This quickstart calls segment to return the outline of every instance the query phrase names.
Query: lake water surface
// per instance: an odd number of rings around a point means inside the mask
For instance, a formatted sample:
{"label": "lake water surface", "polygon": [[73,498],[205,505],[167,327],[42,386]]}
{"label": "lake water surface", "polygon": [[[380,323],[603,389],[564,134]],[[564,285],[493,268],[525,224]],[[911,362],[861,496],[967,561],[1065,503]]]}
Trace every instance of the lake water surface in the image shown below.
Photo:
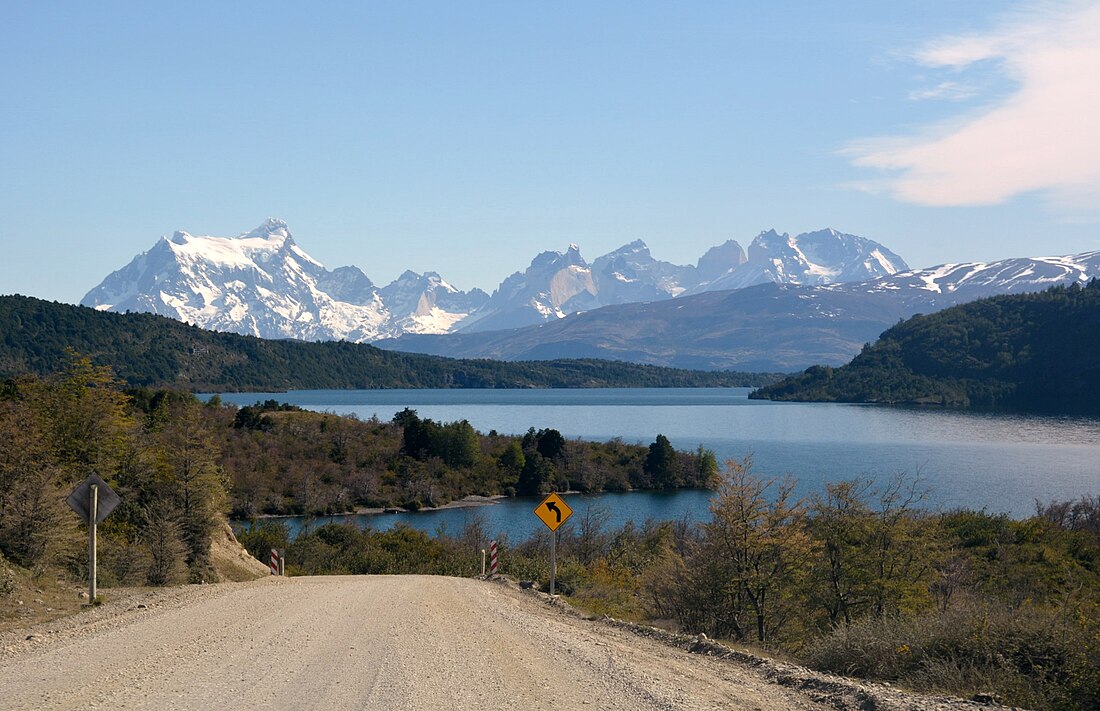
{"label": "lake water surface", "polygon": [[[661,432],[679,449],[695,449],[699,444],[714,450],[720,460],[751,455],[758,474],[795,476],[802,495],[820,491],[823,483],[859,477],[882,479],[900,473],[917,474],[931,491],[931,505],[947,508],[962,506],[1021,516],[1033,514],[1036,500],[1070,499],[1100,492],[1100,420],[1092,418],[981,413],[829,403],[782,403],[748,400],[746,388],[712,389],[462,390],[293,391],[286,393],[222,394],[222,401],[245,405],[271,398],[313,410],[387,420],[406,406],[436,421],[468,420],[477,430],[521,434],[530,427],[559,429],[566,437],[604,441],[618,436],[626,442],[648,444]],[[591,498],[611,510],[613,524],[630,518],[706,519],[708,492],[610,494],[569,498],[585,507]],[[471,514],[468,509],[399,515],[420,529],[435,530],[441,522],[454,533]],[[516,500],[482,509],[490,525],[528,517],[537,501]],[[376,527],[389,527],[399,516],[385,515],[371,523]]]}

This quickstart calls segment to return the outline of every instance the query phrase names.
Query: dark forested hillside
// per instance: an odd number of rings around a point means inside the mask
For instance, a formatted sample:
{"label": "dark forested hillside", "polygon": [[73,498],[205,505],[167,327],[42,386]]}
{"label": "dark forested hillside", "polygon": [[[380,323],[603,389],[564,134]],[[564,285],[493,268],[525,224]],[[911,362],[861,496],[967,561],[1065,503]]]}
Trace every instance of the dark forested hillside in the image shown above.
{"label": "dark forested hillside", "polygon": [[463,360],[383,351],[368,345],[338,342],[273,341],[239,335],[207,331],[163,317],[146,314],[117,314],[21,296],[0,296],[0,378],[25,373],[44,375],[64,368],[67,348],[88,356],[96,365],[108,366],[129,385],[184,388],[196,391],[403,388],[651,387],[750,386],[776,380],[777,376],[735,373],[712,373],[594,360],[506,363],[483,360]]}
{"label": "dark forested hillside", "polygon": [[950,308],[932,315],[917,315],[884,332],[876,343],[868,346],[848,364],[839,368],[817,366],[753,393],[750,397],[779,400],[908,403],[1085,414],[1100,414],[1100,281],[1094,280],[1087,286],[1055,287],[1040,293],[994,297]]}

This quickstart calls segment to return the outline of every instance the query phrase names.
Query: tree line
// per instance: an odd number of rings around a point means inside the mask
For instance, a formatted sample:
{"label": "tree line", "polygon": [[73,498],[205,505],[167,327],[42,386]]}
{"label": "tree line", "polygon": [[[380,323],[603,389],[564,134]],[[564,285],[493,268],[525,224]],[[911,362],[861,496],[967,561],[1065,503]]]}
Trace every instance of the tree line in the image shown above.
{"label": "tree line", "polygon": [[119,314],[20,296],[0,296],[0,378],[30,373],[44,377],[64,367],[66,348],[85,354],[95,365],[109,366],[120,380],[132,387],[173,388],[201,392],[250,391],[281,391],[291,389],[457,388],[696,387],[733,387],[756,386],[780,379],[776,374],[697,371],[594,359],[512,362],[472,359],[462,360],[382,350],[366,344],[262,339],[230,333],[207,331],[161,316],[138,313]]}

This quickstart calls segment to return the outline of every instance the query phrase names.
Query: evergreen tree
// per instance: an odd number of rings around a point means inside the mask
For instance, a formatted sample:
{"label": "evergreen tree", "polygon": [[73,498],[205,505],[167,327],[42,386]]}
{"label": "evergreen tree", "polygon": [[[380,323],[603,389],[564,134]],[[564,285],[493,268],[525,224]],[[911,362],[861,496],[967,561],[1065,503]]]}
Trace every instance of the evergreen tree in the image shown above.
{"label": "evergreen tree", "polygon": [[537,442],[536,449],[541,456],[551,461],[559,459],[561,457],[565,447],[565,439],[558,430],[550,428],[539,430],[537,434]]}
{"label": "evergreen tree", "polygon": [[655,440],[650,446],[643,468],[649,479],[653,488],[673,488],[680,485],[680,481],[676,467],[676,452],[667,437],[662,434],[658,434]]}

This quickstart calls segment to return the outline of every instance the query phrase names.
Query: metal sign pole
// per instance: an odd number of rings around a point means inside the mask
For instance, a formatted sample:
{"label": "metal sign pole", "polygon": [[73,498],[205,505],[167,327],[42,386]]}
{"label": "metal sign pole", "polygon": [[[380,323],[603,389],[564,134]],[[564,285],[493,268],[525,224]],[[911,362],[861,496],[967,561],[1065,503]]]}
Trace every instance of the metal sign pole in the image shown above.
{"label": "metal sign pole", "polygon": [[92,484],[89,488],[89,604],[95,604],[97,593],[97,524],[96,520],[98,515],[98,485]]}
{"label": "metal sign pole", "polygon": [[556,552],[557,532],[561,525],[565,523],[573,513],[571,507],[555,492],[551,492],[539,505],[534,511],[535,515],[547,526],[552,533],[551,543],[550,574],[550,595],[554,597],[556,590]]}
{"label": "metal sign pole", "polygon": [[556,571],[556,548],[557,532],[556,530],[551,533],[551,549],[550,572],[550,581],[549,594],[554,597],[555,593]]}

